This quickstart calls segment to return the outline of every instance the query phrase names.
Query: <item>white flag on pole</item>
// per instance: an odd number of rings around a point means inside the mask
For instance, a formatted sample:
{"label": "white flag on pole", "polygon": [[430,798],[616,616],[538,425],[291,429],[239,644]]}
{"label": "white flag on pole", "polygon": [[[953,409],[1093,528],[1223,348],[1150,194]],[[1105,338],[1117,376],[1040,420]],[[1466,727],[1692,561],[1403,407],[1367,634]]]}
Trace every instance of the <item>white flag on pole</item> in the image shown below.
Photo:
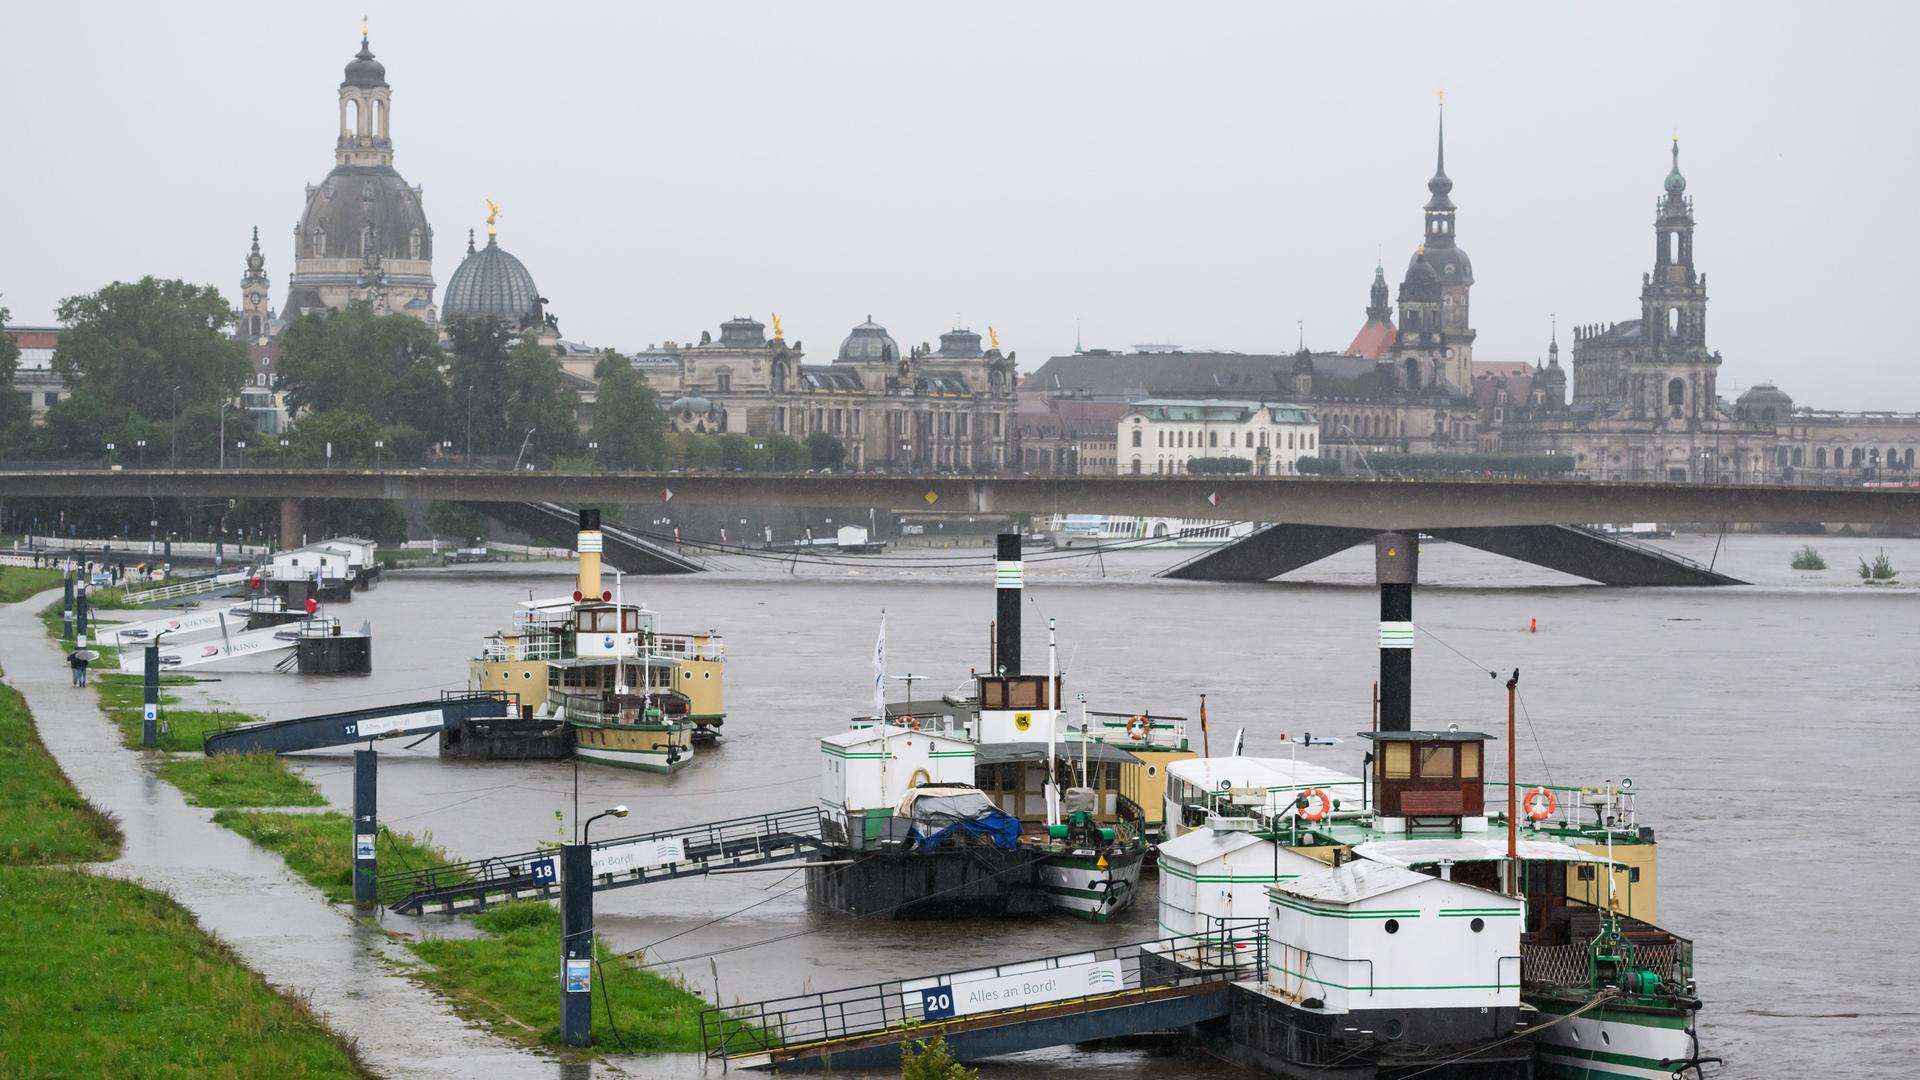
{"label": "white flag on pole", "polygon": [[884,684],[886,679],[886,633],[885,612],[883,608],[879,631],[873,655],[874,689],[874,715],[884,720],[886,713]]}

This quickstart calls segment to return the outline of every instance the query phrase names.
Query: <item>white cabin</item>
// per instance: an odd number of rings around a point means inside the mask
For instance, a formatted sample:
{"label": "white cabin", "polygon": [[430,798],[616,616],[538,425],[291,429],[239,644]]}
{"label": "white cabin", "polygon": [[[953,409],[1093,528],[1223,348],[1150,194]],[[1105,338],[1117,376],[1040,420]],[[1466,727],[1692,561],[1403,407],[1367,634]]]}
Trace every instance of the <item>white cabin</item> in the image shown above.
{"label": "white cabin", "polygon": [[1488,1030],[1497,1035],[1520,1005],[1520,937],[1524,922],[1524,902],[1520,898],[1426,875],[1403,867],[1359,859],[1272,885],[1267,989],[1291,1001],[1305,1002],[1330,1013],[1390,1012],[1396,1015],[1372,1026],[1391,1041],[1402,1031],[1414,1041],[1428,1041],[1421,1034],[1480,1024],[1471,1017],[1490,1017]]}
{"label": "white cabin", "polygon": [[1210,806],[1267,817],[1278,815],[1304,789],[1320,789],[1339,805],[1339,816],[1363,810],[1363,782],[1359,777],[1316,764],[1284,758],[1226,757],[1193,758],[1167,764],[1165,821],[1167,835],[1176,837],[1202,824],[1203,815],[1185,813],[1186,806]]}
{"label": "white cabin", "polygon": [[889,820],[908,790],[925,783],[973,785],[975,778],[975,746],[964,738],[894,726],[875,724],[821,738],[821,805],[830,835],[843,829],[849,846],[858,847],[885,836]]}
{"label": "white cabin", "polygon": [[314,580],[317,571],[321,581],[339,581],[351,578],[352,574],[348,556],[345,552],[320,545],[312,545],[274,553],[266,576],[275,581]]}
{"label": "white cabin", "polygon": [[[1250,937],[1265,933],[1269,910],[1268,887],[1325,869],[1326,863],[1257,835],[1251,828],[1200,828],[1158,845],[1160,883],[1159,890],[1161,933],[1166,936],[1188,935]],[[1222,926],[1222,920],[1239,920],[1244,924]]]}
{"label": "white cabin", "polygon": [[308,546],[317,549],[339,552],[345,556],[348,567],[356,572],[374,566],[377,558],[377,542],[371,539],[349,536],[328,539]]}

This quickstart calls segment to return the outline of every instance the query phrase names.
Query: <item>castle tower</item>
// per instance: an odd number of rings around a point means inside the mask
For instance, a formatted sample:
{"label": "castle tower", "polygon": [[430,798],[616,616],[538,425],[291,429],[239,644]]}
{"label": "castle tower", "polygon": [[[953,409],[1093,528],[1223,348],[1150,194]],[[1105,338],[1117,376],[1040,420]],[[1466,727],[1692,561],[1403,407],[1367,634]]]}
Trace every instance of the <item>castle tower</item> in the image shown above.
{"label": "castle tower", "polygon": [[432,232],[424,214],[420,188],[409,186],[395,169],[391,125],[391,90],[384,66],[374,58],[364,25],[360,50],[346,66],[338,92],[338,128],[334,168],[320,184],[307,186],[305,209],[295,229],[295,260],[284,311],[287,319],[342,309],[352,303],[365,302],[381,314],[405,313],[432,324],[438,317],[433,301]]}
{"label": "castle tower", "polygon": [[1657,368],[1655,386],[1659,401],[1658,414],[1669,420],[1701,421],[1715,418],[1719,359],[1707,350],[1705,342],[1706,280],[1695,268],[1693,246],[1694,220],[1692,199],[1686,195],[1686,181],[1678,167],[1678,141],[1676,136],[1671,147],[1672,164],[1655,209],[1656,259],[1652,272],[1642,277],[1641,324],[1649,350],[1648,358]]}
{"label": "castle tower", "polygon": [[250,342],[257,342],[270,333],[273,316],[269,303],[270,282],[264,268],[264,257],[260,248],[258,226],[252,229],[252,243],[241,282],[242,305],[239,313],[237,336]]}
{"label": "castle tower", "polygon": [[1399,385],[1410,390],[1444,387],[1456,395],[1471,393],[1473,331],[1469,313],[1469,297],[1473,279],[1470,258],[1457,243],[1457,208],[1449,196],[1454,185],[1444,169],[1444,117],[1442,113],[1437,142],[1435,173],[1427,185],[1431,196],[1424,207],[1424,239],[1409,266],[1399,294],[1399,332],[1393,355]]}

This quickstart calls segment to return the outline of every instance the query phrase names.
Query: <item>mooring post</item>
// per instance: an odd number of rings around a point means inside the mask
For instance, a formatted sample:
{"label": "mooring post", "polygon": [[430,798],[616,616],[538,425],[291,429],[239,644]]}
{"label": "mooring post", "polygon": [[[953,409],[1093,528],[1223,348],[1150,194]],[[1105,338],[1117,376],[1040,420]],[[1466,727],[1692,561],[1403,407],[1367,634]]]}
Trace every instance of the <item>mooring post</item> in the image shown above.
{"label": "mooring post", "polygon": [[374,750],[355,750],[353,826],[353,899],[356,903],[374,903],[377,899],[377,861],[376,857],[377,825],[377,755]]}
{"label": "mooring post", "polygon": [[1411,681],[1413,650],[1412,595],[1417,576],[1417,540],[1411,535],[1388,532],[1376,536],[1376,576],[1380,591],[1380,685],[1379,730],[1385,732],[1411,731]]}
{"label": "mooring post", "polygon": [[88,631],[88,594],[86,583],[82,582],[76,591],[75,604],[75,637],[77,642],[84,644]]}
{"label": "mooring post", "polygon": [[64,594],[62,640],[72,640],[74,636],[73,628],[75,597],[75,585],[72,565],[70,559],[64,579]]}
{"label": "mooring post", "polygon": [[144,651],[144,701],[142,731],[142,748],[152,748],[156,746],[160,679],[159,644],[157,638],[147,645]]}
{"label": "mooring post", "polygon": [[592,1013],[593,915],[591,846],[583,843],[562,845],[561,862],[562,967],[560,1012],[562,1044],[579,1047],[592,1045],[591,1022]]}

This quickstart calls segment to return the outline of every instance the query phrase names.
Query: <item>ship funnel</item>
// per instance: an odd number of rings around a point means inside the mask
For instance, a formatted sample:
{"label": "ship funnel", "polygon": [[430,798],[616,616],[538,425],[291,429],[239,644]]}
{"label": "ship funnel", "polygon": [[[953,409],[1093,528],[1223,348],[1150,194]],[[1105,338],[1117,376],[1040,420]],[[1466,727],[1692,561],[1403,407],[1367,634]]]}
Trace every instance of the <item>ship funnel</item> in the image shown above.
{"label": "ship funnel", "polygon": [[600,526],[600,512],[596,509],[581,509],[579,513],[579,529],[577,538],[578,574],[574,598],[576,602],[596,602],[607,598],[601,587],[601,556],[603,541]]}
{"label": "ship funnel", "polygon": [[1380,591],[1379,647],[1380,651],[1380,731],[1411,731],[1411,677],[1413,652],[1412,593],[1417,577],[1417,539],[1411,535],[1388,532],[1376,536],[1376,576]]}
{"label": "ship funnel", "polygon": [[998,534],[995,574],[999,674],[1022,675],[1021,638],[1021,603],[1023,595],[1023,568],[1021,538],[1017,533]]}

